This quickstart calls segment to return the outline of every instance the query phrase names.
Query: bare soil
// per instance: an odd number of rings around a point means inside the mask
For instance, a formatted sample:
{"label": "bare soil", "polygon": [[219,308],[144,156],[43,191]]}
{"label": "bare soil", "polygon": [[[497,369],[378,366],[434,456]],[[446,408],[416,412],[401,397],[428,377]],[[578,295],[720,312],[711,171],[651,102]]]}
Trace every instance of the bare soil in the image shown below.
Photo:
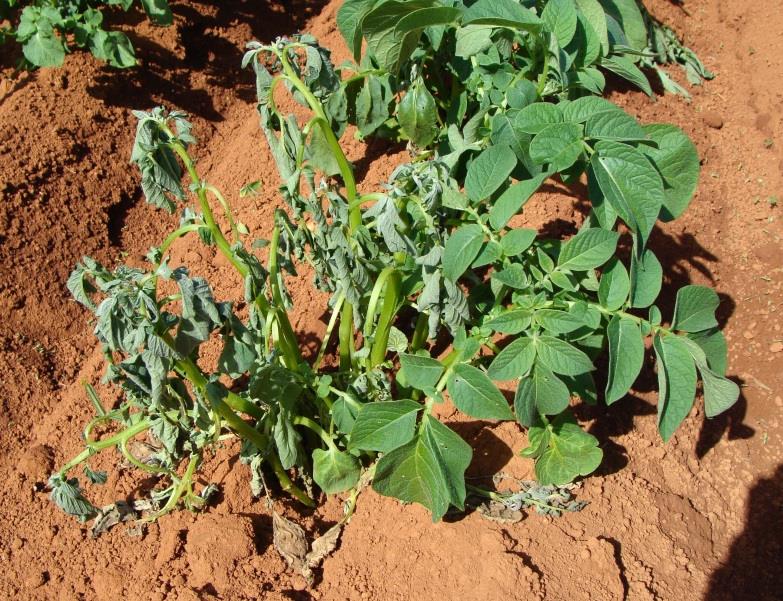
{"label": "bare soil", "polygon": [[[308,29],[341,59],[346,53],[333,22],[339,2],[223,0],[219,3],[174,1],[175,27],[158,30],[142,20],[123,22],[137,47],[142,67],[128,72],[110,71],[83,52],[69,56],[64,68],[14,76],[6,55],[0,83],[0,478],[0,599],[314,599],[318,600],[501,599],[769,601],[783,597],[783,422],[782,214],[783,184],[783,13],[768,2],[701,0],[647,2],[651,12],[674,27],[718,76],[693,92],[692,102],[669,95],[654,99],[618,88],[613,97],[645,122],[670,121],[684,128],[697,144],[704,168],[696,197],[683,218],[657,229],[651,242],[664,264],[667,296],[687,282],[715,285],[722,298],[720,317],[729,341],[730,372],[742,385],[742,399],[729,414],[706,421],[700,403],[668,446],[656,434],[652,369],[623,404],[578,413],[600,440],[606,459],[599,473],[585,480],[578,494],[590,504],[584,511],[553,520],[533,514],[515,525],[490,522],[473,513],[432,525],[427,511],[365,492],[335,554],[325,562],[314,589],[289,572],[273,547],[269,507],[250,498],[248,470],[233,460],[237,445],[229,443],[203,469],[222,490],[216,504],[198,516],[182,512],[164,518],[134,539],[119,527],[97,539],[51,504],[43,485],[52,468],[79,450],[81,428],[90,412],[80,381],[98,382],[103,365],[86,316],[69,298],[64,283],[75,261],[87,253],[107,262],[138,261],[174,222],[143,202],[136,174],[127,164],[134,130],[130,109],[162,104],[190,112],[196,125],[201,171],[233,200],[248,227],[263,237],[278,203],[276,174],[254,114],[252,75],[238,69],[244,42]],[[465,422],[455,425],[476,450],[471,476],[484,476],[502,470],[524,478],[532,466],[511,452],[524,446],[524,435],[512,424]],[[579,200],[553,186],[529,204],[524,219],[544,231],[569,232],[580,221]],[[179,245],[174,257],[217,283],[218,296],[237,296],[239,284],[220,261],[202,248]],[[399,160],[398,150],[349,142],[367,190],[384,179]],[[323,300],[304,277],[293,289],[302,312],[294,325],[309,345],[325,329],[318,308]],[[340,499],[331,499],[313,515],[280,502],[278,507],[312,533],[323,532],[339,518]],[[143,484],[125,470],[113,474],[97,503],[133,495]],[[238,200],[239,186],[260,178],[266,182],[261,197]],[[106,468],[118,459],[109,455],[101,460]],[[106,400],[117,393],[99,386]]]}

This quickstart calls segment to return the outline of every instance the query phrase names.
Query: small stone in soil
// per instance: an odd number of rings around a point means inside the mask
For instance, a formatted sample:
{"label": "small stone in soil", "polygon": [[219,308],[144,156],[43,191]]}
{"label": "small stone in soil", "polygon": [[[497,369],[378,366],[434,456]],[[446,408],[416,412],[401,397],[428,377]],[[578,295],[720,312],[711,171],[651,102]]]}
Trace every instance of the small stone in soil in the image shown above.
{"label": "small stone in soil", "polygon": [[783,342],[774,342],[771,346],[770,344],[769,351],[772,353],[780,353],[783,349]]}
{"label": "small stone in soil", "polygon": [[706,125],[712,128],[716,129],[720,129],[723,127],[724,123],[723,117],[718,113],[714,111],[708,111],[703,114],[703,119]]}

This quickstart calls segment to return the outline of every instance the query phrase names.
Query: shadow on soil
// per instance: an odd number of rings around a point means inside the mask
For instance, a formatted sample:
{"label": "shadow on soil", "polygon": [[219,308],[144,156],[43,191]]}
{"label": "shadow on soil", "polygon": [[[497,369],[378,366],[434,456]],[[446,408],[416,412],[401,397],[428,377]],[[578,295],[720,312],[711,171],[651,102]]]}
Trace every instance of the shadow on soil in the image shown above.
{"label": "shadow on soil", "polygon": [[783,464],[777,469],[771,478],[759,480],[750,492],[744,530],[734,541],[722,566],[712,574],[708,591],[703,601],[735,601],[745,599],[757,601],[772,601],[779,600],[783,591],[783,570],[780,563],[783,553]]}
{"label": "shadow on soil", "polygon": [[253,40],[271,42],[276,36],[296,34],[312,16],[318,15],[326,0],[288,0],[284,1],[226,0],[220,2],[193,1],[173,4],[172,8],[177,24],[179,36],[175,52],[146,37],[138,35],[136,26],[145,19],[139,10],[111,16],[111,20],[131,26],[126,32],[131,39],[142,66],[122,72],[106,67],[95,79],[95,84],[88,89],[90,93],[110,105],[132,108],[149,108],[156,104],[179,107],[190,114],[215,122],[222,121],[221,108],[215,105],[209,87],[226,89],[248,103],[255,99],[254,76],[249,71],[240,69],[246,42]]}

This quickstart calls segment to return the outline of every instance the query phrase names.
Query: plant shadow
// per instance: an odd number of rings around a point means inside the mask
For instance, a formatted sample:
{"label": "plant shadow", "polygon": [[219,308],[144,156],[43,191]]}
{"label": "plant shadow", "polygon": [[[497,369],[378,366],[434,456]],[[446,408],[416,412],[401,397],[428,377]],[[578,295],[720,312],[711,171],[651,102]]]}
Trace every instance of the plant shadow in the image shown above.
{"label": "plant shadow", "polygon": [[721,567],[712,574],[707,592],[702,601],[732,601],[742,599],[753,599],[759,601],[780,600],[783,589],[783,570],[780,563],[783,556],[783,502],[783,465],[779,465],[772,477],[760,479],[750,491],[744,529],[734,541]]}
{"label": "plant shadow", "polygon": [[297,33],[309,19],[320,12],[326,0],[301,0],[273,1],[225,0],[221,2],[198,1],[172,4],[179,35],[173,51],[139,32],[135,26],[145,19],[139,10],[109,18],[133,27],[126,30],[142,66],[119,73],[110,67],[103,68],[87,91],[109,105],[127,108],[149,107],[156,103],[174,106],[212,122],[222,121],[222,106],[216,105],[209,87],[218,87],[246,102],[255,100],[254,77],[240,67],[245,44],[253,39],[271,43],[277,36]]}

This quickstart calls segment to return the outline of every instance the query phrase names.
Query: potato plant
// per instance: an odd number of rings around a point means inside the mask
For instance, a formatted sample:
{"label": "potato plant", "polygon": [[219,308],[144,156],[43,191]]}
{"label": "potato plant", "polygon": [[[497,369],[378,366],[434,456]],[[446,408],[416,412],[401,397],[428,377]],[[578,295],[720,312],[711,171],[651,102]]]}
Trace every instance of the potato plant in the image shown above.
{"label": "potato plant", "polygon": [[[14,40],[21,45],[24,58],[21,67],[28,68],[61,66],[67,53],[74,47],[89,49],[95,57],[106,62],[113,67],[125,68],[137,65],[132,43],[123,32],[104,30],[102,8],[111,5],[118,5],[126,12],[134,4],[134,0],[0,0],[0,20],[7,20],[10,24],[0,30],[0,42]],[[139,4],[153,23],[160,25],[172,24],[172,14],[167,0],[140,0]]]}
{"label": "potato plant", "polygon": [[[334,67],[329,52],[308,35],[250,46],[243,63],[255,69],[260,120],[280,175],[280,193],[287,209],[276,209],[270,240],[249,241],[247,228],[236,221],[226,198],[199,175],[193,159],[191,127],[182,113],[140,113],[132,161],[141,169],[143,195],[155,206],[174,212],[191,191],[197,206],[181,208],[181,225],[148,254],[149,269],[122,266],[112,271],[86,258],[68,281],[74,297],[95,313],[96,331],[109,363],[106,378],[123,388],[124,402],[108,411],[93,394],[97,414],[85,430],[86,448],[51,478],[52,497],[63,509],[84,519],[97,512],[69,472],[81,464],[90,481],[106,480],[87,465],[93,454],[115,446],[133,466],[160,476],[150,520],[180,505],[198,509],[208,492],[195,490],[194,477],[204,456],[226,436],[240,437],[256,491],[274,492],[268,474],[304,505],[315,505],[315,484],[324,494],[348,493],[347,516],[366,481],[379,493],[426,506],[437,521],[452,507],[463,510],[468,493],[557,513],[570,506],[548,504],[539,492],[501,493],[465,484],[473,450],[459,435],[436,417],[435,407],[449,400],[464,415],[481,420],[513,420],[526,431],[528,446],[519,452],[534,460],[538,485],[554,490],[594,471],[603,459],[599,441],[576,422],[570,405],[619,402],[636,383],[649,345],[656,358],[659,385],[658,429],[666,442],[692,409],[700,376],[708,418],[728,409],[738,398],[739,387],[726,377],[726,344],[715,317],[719,299],[712,289],[691,285],[679,289],[673,314],[664,316],[657,305],[664,272],[648,241],[657,219],[673,220],[687,208],[698,181],[699,161],[694,146],[680,129],[666,124],[642,124],[559,67],[552,71],[545,56],[569,44],[557,25],[590,2],[545,2],[541,14],[516,1],[442,5],[426,0],[381,3],[346,2],[339,17],[344,30],[347,7],[371,8],[355,18],[369,47],[362,66]],[[539,188],[554,177],[567,186],[586,180],[590,211],[577,233],[564,241],[516,225],[516,217]],[[412,160],[398,166],[382,189],[362,192],[339,141],[349,124],[361,135],[396,135],[411,141]],[[284,280],[304,261],[314,269],[316,287],[329,293],[331,315],[318,353],[304,358],[288,314],[293,305]],[[216,301],[207,281],[167,264],[170,245],[184,235],[216,248],[234,266],[245,292],[238,304]],[[471,54],[466,78],[444,65],[433,42],[438,28],[449,45],[463,28],[480,28],[489,45]],[[530,61],[506,57],[492,68],[504,76],[484,78],[480,52],[518,52],[528,47]],[[198,349],[216,338],[223,348],[214,371],[205,371]],[[129,442],[145,433],[156,451],[147,457],[134,456]],[[281,110],[280,94],[291,94],[309,116],[299,117]],[[218,226],[210,203],[221,206],[230,236]],[[599,392],[593,374],[602,355],[607,365]],[[113,434],[94,435],[111,422]]]}

